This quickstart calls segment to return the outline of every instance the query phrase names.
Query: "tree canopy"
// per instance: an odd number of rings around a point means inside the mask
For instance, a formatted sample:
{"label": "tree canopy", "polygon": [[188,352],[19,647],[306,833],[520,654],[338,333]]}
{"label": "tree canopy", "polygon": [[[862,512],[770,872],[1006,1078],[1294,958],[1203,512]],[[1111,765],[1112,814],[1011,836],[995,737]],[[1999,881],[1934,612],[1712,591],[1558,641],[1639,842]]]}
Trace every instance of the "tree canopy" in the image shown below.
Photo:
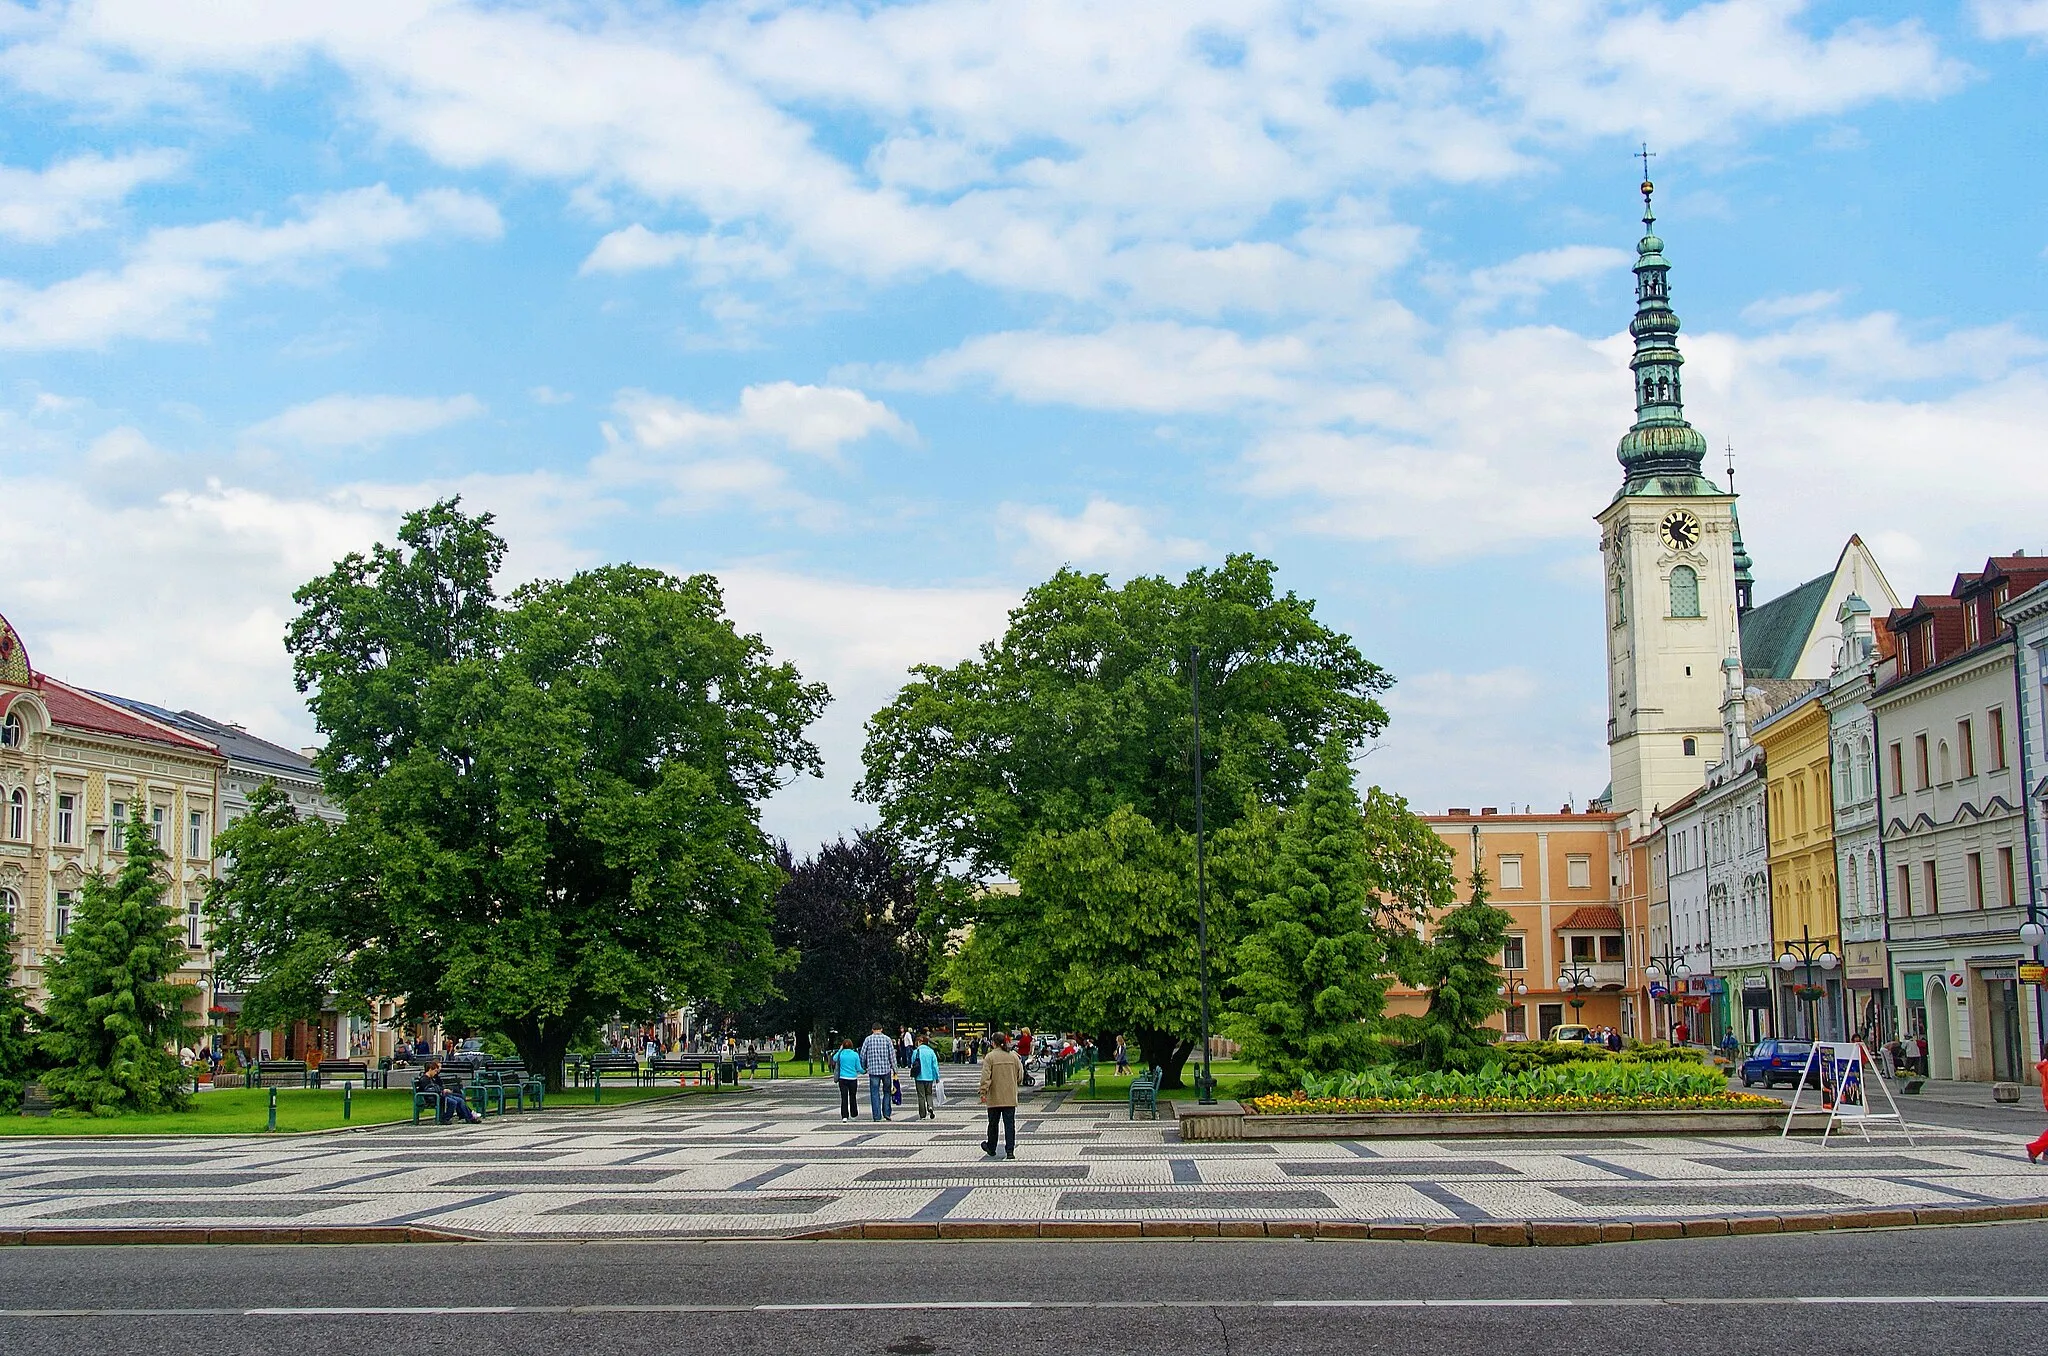
{"label": "tree canopy", "polygon": [[1219,569],[1195,569],[1181,583],[1145,576],[1114,588],[1104,576],[1064,569],[1025,595],[1000,641],[985,644],[977,657],[949,668],[922,665],[892,703],[870,719],[860,795],[879,806],[884,823],[934,857],[960,862],[979,875],[1008,873],[1032,835],[1064,833],[1100,825],[1125,806],[1164,833],[1193,830],[1189,647],[1200,647],[1205,780],[1212,823],[1222,827],[1250,805],[1283,806],[1298,794],[1324,742],[1333,738],[1350,751],[1382,730],[1387,716],[1376,698],[1392,681],[1345,637],[1316,621],[1311,601],[1275,593],[1271,562],[1234,554]]}
{"label": "tree canopy", "polygon": [[335,830],[314,833],[273,812],[249,816],[224,845],[235,859],[215,895],[225,953],[255,975],[301,976],[275,985],[279,1003],[328,983],[347,1000],[403,996],[409,1013],[510,1039],[530,1067],[555,1079],[570,1038],[614,1014],[649,1015],[693,1001],[734,1006],[764,997],[782,961],[769,935],[769,906],[782,877],[757,819],[758,802],[792,774],[820,772],[820,756],[804,734],[828,696],[727,620],[716,580],[615,565],[525,586],[501,603],[492,582],[506,550],[488,515],[468,516],[447,500],[406,517],[396,544],[349,556],[294,595],[302,610],[287,632],[297,680],[327,741],[317,762],[347,817]]}
{"label": "tree canopy", "polygon": [[1505,1007],[1499,956],[1512,923],[1510,915],[1489,903],[1484,871],[1475,867],[1470,879],[1469,900],[1443,912],[1435,921],[1421,967],[1429,995],[1428,1007],[1418,1025],[1412,1053],[1429,1070],[1465,1068],[1486,1052],[1498,1035],[1484,1023]]}
{"label": "tree canopy", "polygon": [[12,917],[0,913],[0,1113],[12,1111],[18,1104],[33,1056],[33,1043],[29,1026],[30,1013],[21,990],[14,982],[14,962]]}
{"label": "tree canopy", "polygon": [[187,1097],[175,1048],[193,1039],[197,1031],[185,1010],[198,987],[172,978],[190,954],[172,908],[164,902],[166,858],[145,818],[136,814],[129,823],[124,844],[126,856],[120,872],[111,879],[96,873],[87,877],[63,941],[63,950],[44,971],[48,997],[41,1018],[41,1046],[50,1066],[42,1080],[54,1104],[104,1115],[180,1107]]}

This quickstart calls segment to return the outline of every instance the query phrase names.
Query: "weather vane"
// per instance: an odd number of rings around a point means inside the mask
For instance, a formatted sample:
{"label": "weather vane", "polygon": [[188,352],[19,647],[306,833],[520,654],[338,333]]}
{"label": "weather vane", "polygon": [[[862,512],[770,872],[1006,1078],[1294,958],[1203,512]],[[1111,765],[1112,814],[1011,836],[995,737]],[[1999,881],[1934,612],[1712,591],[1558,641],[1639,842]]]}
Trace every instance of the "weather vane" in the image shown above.
{"label": "weather vane", "polygon": [[1637,154],[1643,163],[1643,178],[1641,189],[1645,202],[1646,214],[1649,210],[1653,186],[1650,176],[1650,167],[1649,162],[1657,154],[1649,151],[1645,141]]}

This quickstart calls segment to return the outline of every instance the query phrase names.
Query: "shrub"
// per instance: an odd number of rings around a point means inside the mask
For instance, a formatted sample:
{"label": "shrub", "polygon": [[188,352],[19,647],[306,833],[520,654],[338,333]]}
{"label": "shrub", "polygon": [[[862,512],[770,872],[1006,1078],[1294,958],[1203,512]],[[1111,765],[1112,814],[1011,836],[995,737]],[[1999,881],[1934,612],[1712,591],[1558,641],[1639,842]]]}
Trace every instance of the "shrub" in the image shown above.
{"label": "shrub", "polygon": [[1447,1071],[1409,1075],[1385,1067],[1304,1080],[1302,1095],[1311,1100],[1363,1101],[1381,1103],[1459,1101],[1543,1102],[1560,1100],[1627,1103],[1642,1101],[1725,1097],[1728,1093],[1725,1075],[1697,1064],[1592,1059],[1512,1071],[1492,1062],[1475,1072]]}

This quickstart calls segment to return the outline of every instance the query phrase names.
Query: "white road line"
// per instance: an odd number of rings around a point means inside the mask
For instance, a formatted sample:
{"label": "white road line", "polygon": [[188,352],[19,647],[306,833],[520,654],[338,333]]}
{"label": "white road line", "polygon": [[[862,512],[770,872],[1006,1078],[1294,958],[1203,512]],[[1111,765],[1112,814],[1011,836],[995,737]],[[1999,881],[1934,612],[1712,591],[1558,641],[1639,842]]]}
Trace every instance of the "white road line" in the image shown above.
{"label": "white road line", "polygon": [[284,1306],[249,1308],[116,1308],[0,1309],[0,1320],[143,1318],[259,1318],[547,1316],[660,1316],[1022,1310],[1051,1311],[1224,1309],[1336,1310],[1340,1309],[1711,1308],[1793,1304],[1824,1306],[2048,1306],[2048,1295],[1819,1296],[1548,1298],[1544,1297],[1082,1300],[960,1300],[735,1304],[620,1304],[447,1306]]}

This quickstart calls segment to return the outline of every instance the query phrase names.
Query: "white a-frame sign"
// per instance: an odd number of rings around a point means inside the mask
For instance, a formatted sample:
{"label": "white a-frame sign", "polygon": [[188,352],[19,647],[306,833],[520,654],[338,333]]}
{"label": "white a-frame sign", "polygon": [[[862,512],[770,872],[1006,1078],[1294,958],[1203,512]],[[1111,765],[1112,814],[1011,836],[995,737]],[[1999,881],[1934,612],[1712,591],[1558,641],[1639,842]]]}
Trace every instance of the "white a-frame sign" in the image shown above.
{"label": "white a-frame sign", "polygon": [[1891,1110],[1877,1113],[1869,1104],[1866,1075],[1875,1067],[1865,1046],[1859,1042],[1814,1042],[1813,1055],[1803,1070],[1780,1137],[1788,1136],[1803,1095],[1810,1082],[1816,1082],[1822,1108],[1830,1114],[1823,1136],[1824,1145],[1837,1125],[1845,1122],[1855,1125],[1868,1143],[1872,1124],[1895,1126],[1911,1146],[1913,1139],[1888,1085],[1880,1075],[1875,1081]]}

